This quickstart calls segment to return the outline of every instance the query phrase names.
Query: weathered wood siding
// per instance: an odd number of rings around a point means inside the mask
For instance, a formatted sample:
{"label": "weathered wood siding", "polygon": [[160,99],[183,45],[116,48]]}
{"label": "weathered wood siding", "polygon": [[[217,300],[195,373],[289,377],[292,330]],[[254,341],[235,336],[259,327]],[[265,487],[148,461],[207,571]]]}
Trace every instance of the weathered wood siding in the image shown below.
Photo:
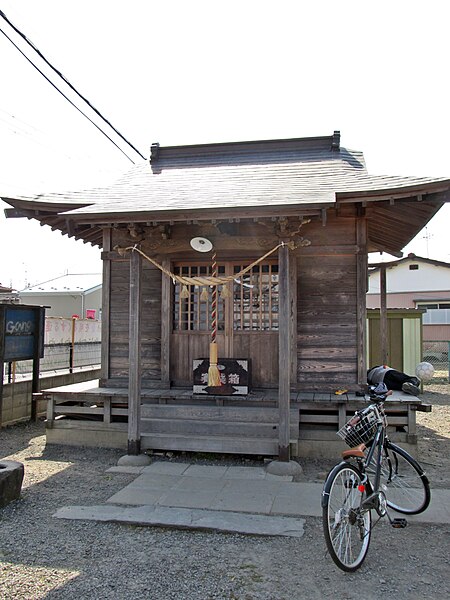
{"label": "weathered wood siding", "polygon": [[[360,320],[362,279],[358,259],[366,250],[361,232],[364,225],[352,206],[347,206],[338,214],[328,211],[326,224],[317,219],[302,227],[302,236],[311,242],[309,246],[299,247],[290,254],[290,276],[291,302],[296,303],[292,323],[292,339],[290,359],[291,388],[329,392],[340,388],[357,389],[359,373],[362,369]],[[209,356],[210,332],[183,331],[179,332],[172,330],[172,281],[162,286],[162,273],[143,259],[142,368],[142,387],[178,385],[189,387],[192,383],[192,360]],[[237,260],[247,264],[278,243],[279,237],[267,234],[267,228],[258,225],[238,224],[231,235],[211,235],[211,230],[198,227],[173,226],[171,238],[158,246],[159,262],[165,262],[167,268],[179,260],[198,260],[198,254],[186,248],[192,236],[205,234],[211,236],[223,262]],[[110,251],[110,331],[108,384],[121,386],[128,382],[129,282],[129,253],[124,259]],[[279,357],[278,331],[234,331],[232,325],[227,334],[218,332],[219,356],[252,359],[253,387],[279,387]],[[112,249],[116,243],[129,247],[130,242],[123,230],[113,230]],[[144,230],[143,251],[155,257],[152,239]],[[231,299],[227,299],[225,309],[232,319]],[[161,340],[162,335],[170,347],[162,353]],[[166,309],[162,311],[162,293]]]}
{"label": "weathered wood siding", "polygon": [[255,387],[270,387],[274,388],[278,387],[278,331],[259,332],[253,331],[244,332],[235,332],[233,340],[234,351],[236,358],[249,358],[252,362],[252,385]]}
{"label": "weathered wood siding", "polygon": [[[194,359],[209,357],[209,347],[211,335],[207,332],[202,332],[195,331],[191,332],[173,332],[171,338],[170,358],[171,364],[171,380],[173,385],[187,387],[193,385],[193,363]],[[219,356],[223,356],[223,335],[218,335],[217,340]]]}
{"label": "weathered wood siding", "polygon": [[[110,334],[110,347],[109,356],[110,364],[109,373],[110,381],[114,380],[118,383],[128,381],[129,329],[129,260],[123,261],[111,261]],[[148,263],[144,263],[143,269],[142,285],[143,289],[142,300],[142,330],[141,334],[142,346],[142,385],[151,382],[160,381],[161,375],[161,272]]]}
{"label": "weathered wood siding", "polygon": [[119,378],[128,380],[129,327],[129,262],[128,261],[111,261],[110,270],[111,293],[110,300],[110,336],[109,359],[109,379]]}
{"label": "weathered wood siding", "polygon": [[357,301],[356,220],[350,216],[343,218],[331,217],[324,228],[318,223],[311,223],[305,230],[305,234],[311,242],[311,246],[298,250],[297,258],[297,388],[303,390],[316,390],[331,391],[343,387],[355,387],[357,380]]}

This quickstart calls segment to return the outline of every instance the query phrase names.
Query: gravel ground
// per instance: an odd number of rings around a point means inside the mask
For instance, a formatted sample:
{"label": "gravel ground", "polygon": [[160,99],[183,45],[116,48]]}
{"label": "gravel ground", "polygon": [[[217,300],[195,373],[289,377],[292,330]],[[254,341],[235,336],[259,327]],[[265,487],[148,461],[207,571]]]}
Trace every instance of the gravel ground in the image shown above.
{"label": "gravel ground", "polygon": [[[375,529],[367,559],[362,568],[354,574],[345,574],[337,569],[326,554],[320,519],[307,518],[304,538],[258,537],[61,520],[51,517],[62,506],[76,504],[89,505],[101,503],[132,480],[130,475],[105,473],[106,469],[116,464],[121,452],[112,450],[45,446],[44,423],[18,425],[1,431],[0,457],[22,461],[25,466],[25,478],[21,499],[0,510],[0,599],[5,600],[71,599],[122,600],[135,597],[146,599],[205,600],[209,599],[276,600],[303,598],[388,598],[405,599],[450,597],[448,562],[450,551],[450,527],[412,524],[404,530],[392,530],[383,521]],[[419,452],[434,487],[450,487],[450,386],[434,385],[426,388],[425,399],[434,404],[432,413],[418,413]],[[305,480],[317,481],[331,464],[320,461],[302,461]],[[221,463],[227,459],[196,455],[197,462]],[[191,460],[192,456],[173,455],[164,460]]]}

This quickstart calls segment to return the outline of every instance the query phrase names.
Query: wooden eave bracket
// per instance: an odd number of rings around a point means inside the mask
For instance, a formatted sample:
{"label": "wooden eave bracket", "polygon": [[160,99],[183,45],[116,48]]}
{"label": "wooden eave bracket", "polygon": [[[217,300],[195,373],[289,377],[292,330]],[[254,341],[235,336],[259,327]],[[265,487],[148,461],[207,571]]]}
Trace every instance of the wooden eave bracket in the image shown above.
{"label": "wooden eave bracket", "polygon": [[368,245],[369,249],[368,252],[377,252],[381,253],[385,252],[389,254],[398,258],[403,258],[403,252],[389,247],[383,244],[383,245],[372,242],[374,241],[368,240]]}

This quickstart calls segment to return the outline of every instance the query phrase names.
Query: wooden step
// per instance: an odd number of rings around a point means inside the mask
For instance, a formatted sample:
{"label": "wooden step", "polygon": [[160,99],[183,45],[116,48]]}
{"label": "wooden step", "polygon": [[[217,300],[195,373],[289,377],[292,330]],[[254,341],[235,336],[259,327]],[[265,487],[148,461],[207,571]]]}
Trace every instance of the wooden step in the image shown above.
{"label": "wooden step", "polygon": [[[278,424],[279,412],[277,408],[265,407],[254,407],[242,406],[238,407],[230,406],[180,405],[154,404],[141,404],[141,418],[177,419],[206,420],[249,422],[267,423]],[[299,414],[298,409],[291,409],[290,414],[291,421],[298,422]]]}
{"label": "wooden step", "polygon": [[191,436],[156,434],[147,434],[141,433],[141,449],[165,450],[202,452],[244,454],[274,456],[278,455],[278,440],[260,439],[261,438],[248,439],[237,437],[209,436]]}
{"label": "wooden step", "polygon": [[[279,413],[278,409],[269,407],[238,407],[228,406],[144,404],[141,408],[141,445],[142,449],[177,450],[183,451],[252,454],[273,456],[278,454],[278,427]],[[291,409],[290,434],[293,443],[297,444],[299,427],[299,410]]]}
{"label": "wooden step", "polygon": [[[278,424],[272,423],[267,423],[243,421],[207,420],[181,419],[155,418],[141,418],[141,433],[159,433],[179,435],[210,436],[225,436],[249,438],[270,438],[278,439]],[[298,422],[291,422],[290,429],[290,437],[294,438],[298,438],[299,427]]]}

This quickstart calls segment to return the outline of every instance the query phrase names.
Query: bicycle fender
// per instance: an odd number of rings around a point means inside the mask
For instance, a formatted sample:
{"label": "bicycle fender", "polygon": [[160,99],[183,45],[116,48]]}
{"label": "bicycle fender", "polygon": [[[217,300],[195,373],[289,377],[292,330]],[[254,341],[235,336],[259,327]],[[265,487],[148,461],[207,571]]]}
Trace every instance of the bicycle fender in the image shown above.
{"label": "bicycle fender", "polygon": [[322,492],[321,503],[322,508],[326,507],[327,496],[329,496],[331,485],[336,471],[343,465],[347,465],[347,461],[342,461],[334,466],[328,474],[326,479],[324,485]]}

